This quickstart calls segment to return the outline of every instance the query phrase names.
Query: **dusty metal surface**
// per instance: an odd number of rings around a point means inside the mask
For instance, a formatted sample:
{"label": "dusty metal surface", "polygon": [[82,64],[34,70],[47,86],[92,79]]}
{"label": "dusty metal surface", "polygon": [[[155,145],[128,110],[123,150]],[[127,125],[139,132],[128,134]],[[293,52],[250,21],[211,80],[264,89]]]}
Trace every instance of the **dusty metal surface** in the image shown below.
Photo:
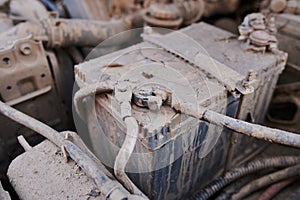
{"label": "dusty metal surface", "polygon": [[96,186],[85,174],[74,161],[69,161],[67,164],[61,155],[62,153],[59,148],[49,141],[45,141],[20,156],[13,161],[9,168],[8,173],[11,182],[21,199],[40,199],[44,197],[43,199],[105,199],[101,197],[99,191]]}
{"label": "dusty metal surface", "polygon": [[37,42],[32,39],[28,37],[29,38],[18,39],[8,42],[4,40],[1,44],[0,59],[2,62],[0,66],[1,73],[0,77],[2,84],[1,83],[0,94],[2,99],[9,105],[15,105],[21,103],[25,101],[44,94],[48,92],[53,89],[51,73],[47,60],[46,53],[43,47],[41,42]]}
{"label": "dusty metal surface", "polygon": [[[233,92],[242,80],[248,80],[254,89],[254,94],[259,95],[261,89],[266,89],[259,84],[273,78],[275,82],[285,63],[285,59],[270,53],[264,54],[245,51],[239,41],[221,42],[217,39],[231,37],[231,34],[202,23],[185,28],[178,33],[171,33],[164,36],[158,36],[154,35],[150,37],[143,36],[147,42],[142,43],[124,50],[99,58],[89,61],[76,67],[76,79],[80,87],[99,81],[115,82],[125,80],[132,84],[144,84],[151,81],[150,85],[154,83],[159,83],[160,87],[170,87],[175,94],[180,94],[178,101],[188,102],[193,100],[194,93],[190,94],[188,90],[180,90],[180,79],[174,75],[166,77],[169,67],[188,79],[191,87],[197,91],[196,97],[198,104],[221,113],[226,113],[235,117],[239,102],[239,97],[233,98],[227,97],[226,90]],[[212,139],[208,137],[221,132],[216,126],[182,115],[175,115],[174,110],[169,109],[167,105],[160,108],[165,112],[150,112],[145,108],[140,108],[132,105],[132,113],[140,125],[139,136],[136,146],[127,166],[128,175],[150,198],[161,199],[177,199],[182,198],[195,190],[194,185],[200,186],[224,170],[226,159],[226,153],[229,147],[229,134]],[[125,126],[119,116],[120,106],[114,97],[104,95],[96,98],[96,111],[99,124],[93,124],[95,131],[91,130],[90,135],[96,155],[108,166],[113,166],[114,159],[124,139]],[[260,112],[267,100],[258,97],[254,100],[245,94],[245,98],[252,103],[245,106],[240,112]],[[236,146],[236,152],[245,151],[246,147],[239,139]],[[259,75],[255,79],[249,78],[248,73],[251,69]],[[201,154],[212,147],[217,142],[216,146],[202,159]],[[156,168],[165,162],[167,166],[160,169]],[[147,156],[139,156],[139,153],[152,153]],[[248,148],[248,151],[254,152],[257,148]],[[180,33],[185,35],[187,37],[180,37]],[[254,108],[255,103],[261,105]],[[218,159],[218,164],[212,161]],[[94,110],[90,115],[94,117]],[[173,155],[167,159],[166,155]],[[182,180],[181,177],[189,177]],[[206,55],[211,56],[209,60]],[[206,140],[206,145],[202,142]],[[113,60],[113,64],[109,63]]]}
{"label": "dusty metal surface", "polygon": [[[165,199],[179,199],[184,198],[225,170],[242,163],[264,149],[265,143],[255,141],[251,138],[235,134],[203,121],[199,121],[177,111],[192,111],[191,115],[209,121],[220,121],[215,124],[239,130],[250,135],[265,131],[261,128],[249,130],[247,124],[239,129],[236,122],[207,111],[201,113],[186,107],[180,110],[180,103],[195,102],[204,107],[226,115],[251,122],[261,123],[264,117],[279,75],[283,69],[287,56],[277,51],[277,40],[273,38],[275,22],[271,20],[267,31],[252,27],[259,24],[250,22],[247,26],[254,32],[245,34],[248,44],[243,44],[236,40],[236,36],[203,24],[190,26],[181,31],[193,40],[188,41],[180,35],[172,33],[162,37],[157,37],[148,30],[144,35],[145,42],[121,52],[126,54],[108,64],[110,58],[116,56],[119,52],[83,64],[75,70],[79,87],[91,84],[100,77],[100,81],[116,82],[120,76],[127,77],[134,86],[136,81],[144,82],[148,80],[150,85],[138,87],[133,90],[132,114],[121,99],[116,98],[116,93],[98,96],[96,100],[96,111],[91,106],[82,119],[87,118],[93,149],[109,168],[113,168],[117,177],[131,192],[141,193],[135,184],[152,198]],[[144,20],[147,24],[163,27],[177,28],[199,21],[201,17],[209,17],[217,15],[228,15],[237,24],[245,13],[237,9],[243,3],[238,0],[218,1],[205,0],[173,1],[148,0],[142,1],[125,0],[119,1],[42,1],[45,7],[37,0],[30,0],[31,6],[25,6],[23,1],[13,0],[10,9],[12,15],[8,16],[9,10],[7,0],[0,1],[0,16],[1,38],[5,43],[11,37],[16,42],[0,47],[0,69],[4,72],[0,82],[2,87],[0,99],[59,129],[69,127],[67,116],[71,105],[72,65],[83,60],[80,51],[87,52],[86,46],[92,47],[110,36],[133,27],[140,27]],[[299,87],[298,83],[288,83],[278,88],[273,100],[275,107],[271,107],[268,117],[272,125],[297,132],[300,114]],[[289,67],[283,82],[299,75],[298,53],[299,40],[296,28],[299,24],[297,16],[279,15],[280,34],[287,42],[282,42],[279,46],[290,53]],[[1,161],[8,160],[6,153],[15,151],[16,135],[25,133],[26,138],[33,135],[21,126],[1,117],[0,122],[5,128],[0,141],[5,144],[0,146]],[[291,0],[264,1],[267,12],[299,14],[299,1]],[[191,82],[189,91],[186,83],[178,76],[170,73],[170,69],[176,71]],[[117,48],[118,41],[100,50],[100,54]],[[64,17],[87,19],[79,20],[58,18],[57,13]],[[138,128],[138,138],[129,139],[130,133],[136,133]],[[128,125],[131,121],[137,119],[138,127]],[[287,107],[288,113],[282,115],[282,104]],[[30,193],[31,189],[19,188],[16,183],[16,188]],[[56,12],[49,17],[46,8]],[[12,17],[15,24],[26,21],[13,28]],[[43,45],[47,48],[57,48],[52,51],[43,49]],[[131,68],[141,67],[130,74]],[[15,39],[15,36],[24,36],[24,39]],[[171,95],[181,93],[176,99]],[[48,177],[45,170],[41,177]],[[194,46],[194,40],[202,44]],[[79,52],[75,46],[83,47]],[[99,122],[103,130],[99,132]],[[34,39],[27,37],[31,33]],[[247,49],[257,52],[245,52]],[[145,152],[148,156],[139,156]],[[268,131],[269,135],[277,133]],[[274,54],[270,54],[267,50],[271,50]],[[99,192],[91,191],[91,195]],[[112,17],[118,19],[109,21]],[[84,169],[87,165],[81,163]]]}
{"label": "dusty metal surface", "polygon": [[[68,108],[63,104],[57,93],[58,89],[54,82],[54,78],[58,81],[57,75],[53,77],[51,72],[52,68],[57,66],[57,60],[52,52],[44,50],[43,44],[28,37],[24,38],[11,40],[2,40],[0,53],[1,61],[0,67],[1,75],[1,100],[30,115],[51,125],[59,130],[61,130],[67,127],[72,127],[72,123],[68,117]],[[17,144],[17,135],[22,134],[31,141],[41,141],[41,137],[36,137],[35,133],[12,121],[2,116],[1,117],[0,122],[2,129],[0,135],[1,145],[2,163],[4,167],[1,173],[5,172],[5,166],[9,165],[9,160],[14,157],[20,152],[20,148]],[[69,60],[65,59],[66,71],[70,65]]]}

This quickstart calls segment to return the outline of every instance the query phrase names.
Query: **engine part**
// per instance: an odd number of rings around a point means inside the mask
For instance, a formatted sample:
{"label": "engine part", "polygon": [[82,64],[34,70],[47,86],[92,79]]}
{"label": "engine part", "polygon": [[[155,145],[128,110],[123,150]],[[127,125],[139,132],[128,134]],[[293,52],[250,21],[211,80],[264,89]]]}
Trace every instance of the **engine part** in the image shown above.
{"label": "engine part", "polygon": [[300,63],[299,58],[300,52],[299,48],[300,42],[300,29],[298,28],[300,25],[300,16],[296,15],[286,14],[279,14],[276,16],[277,20],[278,33],[277,36],[279,44],[279,48],[285,51],[289,54],[287,66],[283,73],[280,77],[269,109],[265,123],[269,126],[283,129],[295,132],[300,133],[299,128],[300,104]]}
{"label": "engine part", "polygon": [[[58,66],[58,61],[53,52],[45,50],[41,42],[34,40],[30,37],[18,38],[10,40],[1,41],[0,60],[1,81],[0,88],[1,100],[10,105],[12,105],[16,108],[21,110],[25,113],[38,119],[60,130],[74,127],[69,117],[70,113],[70,107],[66,106],[71,103],[71,97],[60,98],[64,89],[60,88],[68,89],[68,85],[64,83],[72,77],[65,77],[61,79],[57,76]],[[17,136],[21,134],[28,138],[39,141],[42,139],[36,138],[36,134],[31,131],[8,119],[1,116],[0,123],[3,130],[0,135],[1,145],[1,155],[5,155],[9,160],[18,154]],[[66,57],[64,60],[64,71],[68,73],[72,73],[72,64]],[[9,162],[2,160],[2,165],[8,166]],[[54,79],[57,83],[61,83],[63,86],[54,83]],[[65,55],[62,51],[61,56]],[[71,92],[65,94],[71,95]]]}
{"label": "engine part", "polygon": [[260,170],[269,168],[274,167],[283,167],[292,166],[299,163],[299,157],[296,156],[292,157],[280,156],[282,157],[267,158],[267,159],[252,161],[254,162],[247,163],[242,167],[237,168],[229,171],[224,175],[214,180],[209,184],[205,187],[201,189],[201,191],[194,196],[194,199],[202,199],[202,200],[210,198],[224,187],[234,181],[248,174],[257,172]]}
{"label": "engine part", "polygon": [[199,20],[203,14],[204,10],[204,4],[202,0],[190,1],[175,0],[171,3],[155,3],[150,5],[148,9],[144,13],[143,18],[148,25],[160,27],[171,28],[175,29],[182,25],[189,25]]}
{"label": "engine part", "polygon": [[270,200],[278,193],[283,189],[296,180],[295,178],[289,178],[291,179],[287,179],[273,185],[268,188],[259,198],[259,200]]}
{"label": "engine part", "polygon": [[[57,146],[61,147],[64,157],[70,156],[83,170],[94,182],[103,195],[108,199],[121,199],[119,200],[127,199],[128,194],[124,190],[123,188],[119,186],[117,182],[115,182],[109,177],[105,174],[109,174],[102,164],[94,156],[85,145],[81,139],[77,134],[68,131],[61,133],[56,131],[50,127],[27,115],[11,107],[0,101],[0,112],[5,116],[33,130],[42,135],[48,139]],[[31,192],[31,190],[28,195],[28,191],[22,187],[18,189],[20,189],[20,194],[27,195],[31,196],[30,198],[26,195],[26,198],[32,199]],[[16,183],[20,185],[20,182]],[[13,173],[11,176],[14,177]],[[62,135],[65,134],[65,137]]]}
{"label": "engine part", "polygon": [[106,199],[103,194],[101,194],[99,189],[97,189],[97,185],[83,173],[78,165],[72,160],[65,162],[60,149],[48,140],[47,140],[16,158],[11,164],[8,171],[8,175],[13,186],[21,199],[39,199],[43,198],[62,199],[75,199],[80,198],[99,199]]}
{"label": "engine part", "polygon": [[278,50],[277,44],[277,40],[275,36],[273,35],[277,32],[274,19],[272,16],[268,21],[262,13],[253,13],[246,16],[243,22],[239,27],[239,32],[240,34],[239,39],[242,40],[247,40],[247,50],[260,51],[264,52],[267,50],[271,51],[278,54],[282,53]]}
{"label": "engine part", "polygon": [[[144,38],[145,42],[121,51],[113,53],[79,65],[75,68],[76,80],[79,86],[83,88],[104,82],[110,83],[117,88],[124,83],[131,84],[133,94],[139,99],[136,104],[131,104],[131,113],[126,109],[122,112],[122,103],[116,95],[120,93],[127,95],[128,89],[121,87],[120,92],[115,91],[113,95],[105,94],[100,95],[90,101],[85,99],[89,112],[85,115],[90,117],[87,123],[92,122],[90,132],[93,149],[102,162],[109,167],[113,167],[119,150],[124,142],[126,126],[123,121],[126,117],[136,117],[139,127],[139,133],[134,150],[127,164],[126,171],[130,179],[145,193],[151,198],[178,199],[183,198],[195,191],[194,185],[202,186],[215,176],[223,172],[230,138],[230,134],[220,134],[223,130],[216,126],[185,115],[184,113],[202,118],[209,117],[208,112],[201,113],[201,108],[191,106],[196,104],[233,117],[239,115],[242,119],[251,112],[254,117],[266,112],[265,104],[269,103],[271,94],[263,98],[261,94],[270,89],[276,82],[286,61],[286,55],[282,56],[270,53],[262,54],[244,51],[238,40],[227,43],[216,40],[233,36],[231,34],[202,23],[162,36],[156,36],[150,29],[145,30]],[[239,143],[234,148],[237,152],[245,151],[246,146]],[[162,95],[152,92],[158,89],[164,91]],[[207,121],[216,119],[213,114]],[[254,151],[258,148],[252,147],[250,151]],[[143,93],[143,97],[135,95]],[[221,75],[220,71],[228,73]],[[242,109],[238,111],[239,103]],[[270,85],[264,84],[268,80]],[[244,100],[239,99],[242,95]],[[94,109],[89,107],[95,105]],[[218,163],[212,161],[217,159]],[[143,91],[138,93],[133,91]]]}
{"label": "engine part", "polygon": [[269,174],[258,179],[253,181],[245,186],[238,192],[232,196],[232,199],[235,200],[243,199],[244,198],[250,194],[256,191],[273,183],[275,183],[282,180],[294,177],[299,175],[300,171],[300,165],[295,165],[273,173]]}
{"label": "engine part", "polygon": [[3,39],[11,37],[23,37],[31,34],[33,38],[41,40],[46,42],[48,47],[65,47],[69,46],[94,47],[101,43],[102,41],[115,34],[135,27],[141,24],[134,24],[138,22],[139,14],[132,16],[128,16],[124,19],[120,20],[113,20],[109,22],[86,20],[77,20],[59,19],[58,16],[44,20],[43,20],[38,23],[30,23],[28,22],[20,24],[14,27],[6,32],[0,34],[0,39]]}

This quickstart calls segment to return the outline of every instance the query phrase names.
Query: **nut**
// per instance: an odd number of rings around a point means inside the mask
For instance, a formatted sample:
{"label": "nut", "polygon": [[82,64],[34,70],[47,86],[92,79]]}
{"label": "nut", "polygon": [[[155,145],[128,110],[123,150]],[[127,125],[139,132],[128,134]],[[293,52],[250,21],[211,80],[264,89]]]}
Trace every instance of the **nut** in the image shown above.
{"label": "nut", "polygon": [[31,45],[28,43],[23,43],[22,45],[21,43],[20,50],[22,54],[27,56],[31,54],[32,50],[31,49]]}

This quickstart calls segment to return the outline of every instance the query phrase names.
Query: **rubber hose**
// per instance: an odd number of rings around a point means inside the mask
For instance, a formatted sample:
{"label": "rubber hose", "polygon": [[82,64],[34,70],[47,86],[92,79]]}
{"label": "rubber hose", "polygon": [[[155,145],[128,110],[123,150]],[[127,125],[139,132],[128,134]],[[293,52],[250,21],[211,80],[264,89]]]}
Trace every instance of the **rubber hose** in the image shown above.
{"label": "rubber hose", "polygon": [[285,167],[294,165],[298,163],[300,163],[300,157],[294,156],[278,156],[280,157],[275,157],[262,159],[254,161],[247,163],[243,166],[230,171],[225,173],[226,174],[214,180],[200,191],[200,192],[195,195],[194,195],[192,199],[199,200],[204,200],[208,199],[230,183],[248,174],[249,174],[265,169],[273,167]]}
{"label": "rubber hose", "polygon": [[300,165],[294,165],[296,166],[289,167],[279,171],[266,175],[258,179],[251,182],[239,190],[240,191],[232,196],[232,200],[240,200],[254,192],[273,183],[275,183],[282,180],[296,176],[300,174]]}
{"label": "rubber hose", "polygon": [[295,178],[290,178],[275,184],[271,186],[260,196],[258,200],[270,200],[278,193],[283,189],[296,180]]}

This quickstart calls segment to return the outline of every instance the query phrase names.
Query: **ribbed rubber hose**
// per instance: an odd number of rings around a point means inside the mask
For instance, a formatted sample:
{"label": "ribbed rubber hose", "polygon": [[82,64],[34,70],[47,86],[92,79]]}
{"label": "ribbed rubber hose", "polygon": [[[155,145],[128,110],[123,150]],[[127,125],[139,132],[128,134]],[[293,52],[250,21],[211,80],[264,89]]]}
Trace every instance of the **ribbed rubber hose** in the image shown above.
{"label": "ribbed rubber hose", "polygon": [[300,175],[300,165],[294,165],[296,166],[289,167],[279,171],[266,175],[260,178],[249,183],[245,186],[240,189],[238,193],[237,193],[232,196],[232,200],[240,200],[254,192],[264,187],[282,180],[293,177],[299,175]]}
{"label": "ribbed rubber hose", "polygon": [[246,175],[265,169],[273,167],[285,167],[295,165],[299,163],[300,163],[300,157],[294,156],[280,156],[278,157],[266,158],[247,163],[243,166],[230,171],[225,174],[225,175],[218,178],[213,181],[205,187],[198,193],[194,195],[192,199],[197,200],[205,200],[210,198],[211,197],[227,185],[232,182]]}

